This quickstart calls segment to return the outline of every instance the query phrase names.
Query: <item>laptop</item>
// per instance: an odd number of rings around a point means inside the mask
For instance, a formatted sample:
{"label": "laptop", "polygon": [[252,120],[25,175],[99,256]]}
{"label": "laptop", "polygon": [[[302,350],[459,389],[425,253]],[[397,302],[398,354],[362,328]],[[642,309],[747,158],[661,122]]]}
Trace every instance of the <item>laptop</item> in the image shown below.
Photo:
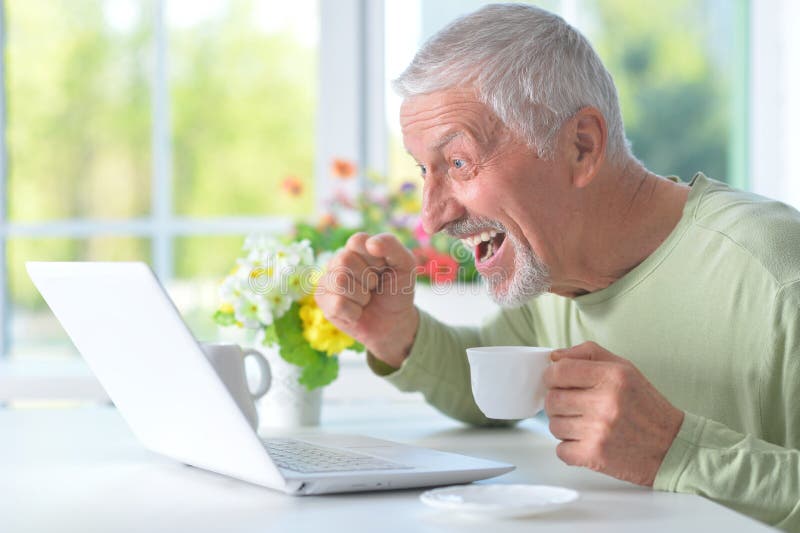
{"label": "laptop", "polygon": [[465,483],[497,476],[515,469],[513,465],[360,436],[324,434],[288,434],[260,435],[254,431],[207,359],[152,270],[142,262],[27,262],[26,267],[33,282],[140,442],[152,451],[193,466],[294,495],[395,489]]}

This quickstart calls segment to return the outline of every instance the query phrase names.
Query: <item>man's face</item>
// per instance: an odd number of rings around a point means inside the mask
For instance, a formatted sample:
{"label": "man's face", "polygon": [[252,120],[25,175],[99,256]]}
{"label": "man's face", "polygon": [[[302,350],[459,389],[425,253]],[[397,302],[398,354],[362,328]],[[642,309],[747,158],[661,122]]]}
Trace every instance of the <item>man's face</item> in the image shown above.
{"label": "man's face", "polygon": [[443,231],[461,239],[474,254],[477,268],[487,281],[493,298],[503,305],[518,305],[550,289],[549,257],[556,257],[558,226],[565,221],[559,219],[559,181],[553,178],[563,171],[556,163],[539,159],[534,151],[509,131],[491,111],[470,90],[454,89],[409,98],[402,103],[400,117],[405,146],[420,166],[424,182],[422,220],[427,233]]}

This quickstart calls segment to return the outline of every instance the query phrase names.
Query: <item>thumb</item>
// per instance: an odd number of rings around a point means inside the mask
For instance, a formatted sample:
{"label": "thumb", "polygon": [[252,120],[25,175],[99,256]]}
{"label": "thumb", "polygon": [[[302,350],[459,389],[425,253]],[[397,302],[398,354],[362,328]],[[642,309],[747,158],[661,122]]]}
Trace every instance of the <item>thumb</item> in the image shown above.
{"label": "thumb", "polygon": [[403,272],[414,272],[417,264],[417,260],[413,254],[401,243],[397,237],[389,233],[382,233],[377,235],[370,237],[364,243],[367,251],[374,256],[383,258],[388,266]]}

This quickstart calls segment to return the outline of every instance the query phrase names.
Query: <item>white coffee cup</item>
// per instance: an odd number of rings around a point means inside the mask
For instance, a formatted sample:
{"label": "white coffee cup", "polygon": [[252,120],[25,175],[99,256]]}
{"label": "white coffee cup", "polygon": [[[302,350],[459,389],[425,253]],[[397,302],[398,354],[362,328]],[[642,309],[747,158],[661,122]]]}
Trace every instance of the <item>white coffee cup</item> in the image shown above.
{"label": "white coffee cup", "polygon": [[[210,362],[252,427],[257,430],[259,421],[257,409],[254,402],[264,396],[270,388],[272,380],[272,375],[269,364],[263,354],[254,349],[243,349],[237,344],[202,343],[201,348]],[[245,360],[248,356],[255,361],[259,370],[259,380],[254,391],[250,390],[246,373]]]}
{"label": "white coffee cup", "polygon": [[470,367],[471,383],[474,398],[479,408],[487,417],[495,419],[521,419],[533,417],[543,409],[546,392],[542,379],[544,371],[550,362],[550,355],[554,348],[519,346],[470,347],[466,350]]}

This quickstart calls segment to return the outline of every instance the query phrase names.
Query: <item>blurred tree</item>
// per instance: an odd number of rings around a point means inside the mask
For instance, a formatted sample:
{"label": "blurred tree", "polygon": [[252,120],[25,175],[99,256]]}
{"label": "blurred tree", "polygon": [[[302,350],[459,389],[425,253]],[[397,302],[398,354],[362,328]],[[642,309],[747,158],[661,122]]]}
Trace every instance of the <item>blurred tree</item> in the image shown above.
{"label": "blurred tree", "polygon": [[[6,2],[8,35],[7,50],[9,181],[9,218],[14,221],[37,221],[71,218],[131,218],[148,214],[150,199],[150,107],[146,52],[150,36],[148,2],[139,2],[140,11],[132,13],[129,26],[118,28],[109,23],[103,2],[96,0],[28,0]],[[43,303],[28,279],[23,266],[25,260],[136,257],[149,257],[146,239],[14,239],[8,244],[9,283],[15,305],[42,307]]]}
{"label": "blurred tree", "polygon": [[[266,31],[260,25],[256,1],[230,0],[220,12],[187,26],[176,25],[170,28],[170,81],[172,113],[174,188],[175,208],[178,214],[202,217],[233,215],[309,215],[314,201],[312,182],[316,104],[316,49],[301,45],[289,31]],[[238,255],[242,242],[230,239],[214,239],[214,253],[220,260],[209,257],[208,239],[181,239],[175,255],[177,274],[182,277],[208,274],[209,261],[219,265],[218,275],[225,274],[232,258]],[[296,196],[288,195],[280,185],[288,175],[295,176],[306,193]]]}
{"label": "blurred tree", "polygon": [[742,38],[733,32],[723,35],[711,35],[709,20],[711,15],[724,20],[736,0],[720,5],[708,1],[678,0],[664,1],[595,0],[583,3],[590,11],[589,37],[612,74],[618,89],[627,135],[632,144],[634,154],[652,170],[663,175],[676,175],[688,181],[698,170],[723,181],[728,176],[727,158],[730,123],[731,78],[727,63],[712,53],[714,40]]}
{"label": "blurred tree", "polygon": [[[9,213],[13,221],[42,221],[74,218],[129,219],[149,216],[151,200],[151,89],[153,1],[149,0],[15,0],[7,2],[8,137],[10,158]],[[205,17],[172,20],[169,28],[169,70],[175,209],[177,215],[204,217],[247,215],[305,215],[313,204],[312,174],[316,104],[316,46],[302,43],[285,28],[266,27],[260,14],[270,5],[254,0],[227,0]],[[26,277],[23,261],[35,259],[149,259],[149,239],[95,237],[86,239],[16,239],[10,242],[8,257],[13,306],[25,309],[44,305]],[[238,255],[241,238],[208,239],[200,237],[175,241],[176,274],[181,277],[209,275],[211,264],[220,267],[216,275],[224,275],[232,258]],[[280,183],[290,173],[303,183],[306,194],[294,198],[281,193]],[[308,21],[312,35],[318,21]]]}

